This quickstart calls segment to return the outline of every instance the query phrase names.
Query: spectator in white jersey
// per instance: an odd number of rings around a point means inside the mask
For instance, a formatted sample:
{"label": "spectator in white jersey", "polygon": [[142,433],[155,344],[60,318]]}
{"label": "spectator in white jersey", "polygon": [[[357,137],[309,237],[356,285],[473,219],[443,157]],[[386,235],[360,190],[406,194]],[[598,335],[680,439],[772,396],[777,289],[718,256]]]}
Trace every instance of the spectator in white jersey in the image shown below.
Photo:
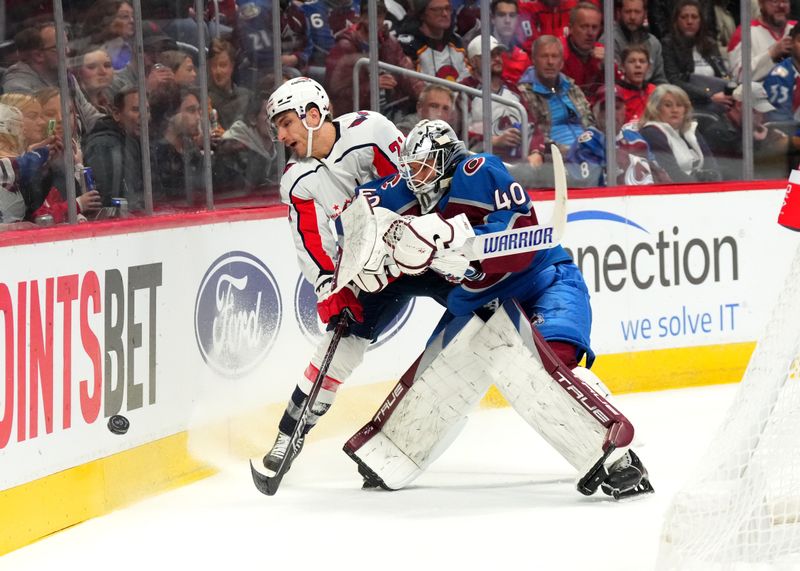
{"label": "spectator in white jersey", "polygon": [[417,71],[453,81],[461,81],[470,74],[461,38],[452,30],[452,6],[449,0],[414,0],[415,16],[417,27],[409,34],[402,34],[398,38],[406,53],[416,65]]}
{"label": "spectator in white jersey", "polygon": [[[790,5],[788,0],[759,0],[760,17],[750,22],[751,44],[751,65],[753,81],[763,81],[773,66],[791,53],[791,41],[790,32],[796,21],[789,20]],[[741,24],[734,33],[728,45],[728,57],[733,76],[742,81],[742,57]]]}
{"label": "spectator in white jersey", "polygon": [[[506,161],[520,160],[521,131],[522,115],[518,109],[492,100],[491,107],[492,114],[491,131],[493,153]],[[490,41],[491,65],[491,92],[510,102],[520,103],[520,98],[503,79],[503,56],[508,48],[491,36]],[[482,151],[484,138],[483,127],[483,105],[481,97],[474,97],[471,101],[469,120],[469,145],[471,150]],[[477,89],[481,88],[480,64],[481,60],[482,39],[479,35],[471,41],[468,47],[468,54],[473,70],[472,75],[460,83]]]}

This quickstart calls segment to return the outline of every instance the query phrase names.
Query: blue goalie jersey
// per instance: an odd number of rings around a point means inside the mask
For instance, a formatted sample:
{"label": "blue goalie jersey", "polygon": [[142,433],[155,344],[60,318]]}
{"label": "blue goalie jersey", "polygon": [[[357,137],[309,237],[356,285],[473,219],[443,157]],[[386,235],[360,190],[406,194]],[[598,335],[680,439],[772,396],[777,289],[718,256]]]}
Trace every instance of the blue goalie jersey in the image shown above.
{"label": "blue goalie jersey", "polygon": [[[558,244],[553,248],[535,252],[521,253],[473,262],[473,266],[485,276],[476,281],[464,281],[449,294],[447,308],[453,316],[466,315],[494,302],[514,298],[522,304],[529,316],[535,316],[542,335],[549,340],[561,340],[575,344],[592,356],[589,346],[589,334],[591,315],[588,305],[588,292],[578,270],[565,250]],[[538,221],[530,198],[523,187],[513,179],[499,159],[493,155],[479,154],[465,159],[458,165],[448,191],[439,201],[434,210],[445,219],[465,214],[477,235],[536,225]],[[392,175],[358,187],[358,192],[370,195],[373,206],[383,207],[403,215],[421,215],[418,200],[400,175]]]}

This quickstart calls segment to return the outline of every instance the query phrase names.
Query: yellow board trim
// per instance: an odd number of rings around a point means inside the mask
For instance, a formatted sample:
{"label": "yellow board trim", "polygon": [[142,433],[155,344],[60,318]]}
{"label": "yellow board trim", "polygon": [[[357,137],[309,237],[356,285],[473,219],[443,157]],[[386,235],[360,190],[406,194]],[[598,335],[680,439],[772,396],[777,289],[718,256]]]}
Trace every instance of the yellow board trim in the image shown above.
{"label": "yellow board trim", "polygon": [[187,452],[188,435],[184,432],[149,443],[102,459],[97,460],[0,492],[0,512],[3,520],[0,533],[0,556],[48,535],[96,516],[100,516],[157,492],[181,486],[211,475],[214,471],[197,462]]}
{"label": "yellow board trim", "polygon": [[[48,535],[94,517],[102,515],[155,493],[184,485],[213,474],[214,470],[191,456],[189,445],[189,433],[183,432],[0,492],[0,513],[3,519],[0,534],[0,556]],[[658,350],[600,356],[592,368],[614,393],[663,390],[735,382],[741,379],[756,343],[733,344]],[[275,404],[192,435],[197,439],[223,439],[234,457],[252,456],[264,452],[263,434],[272,434],[284,406]],[[355,430],[367,422],[371,413],[383,400],[393,383],[381,383],[345,390],[321,427],[312,435],[315,439]],[[485,407],[509,406],[502,396],[493,386],[480,403]]]}
{"label": "yellow board trim", "polygon": [[[666,349],[599,356],[592,369],[614,394],[663,390],[737,382],[741,380],[755,346],[755,342]],[[491,388],[480,404],[487,407],[499,407],[508,406],[507,402],[495,387]]]}

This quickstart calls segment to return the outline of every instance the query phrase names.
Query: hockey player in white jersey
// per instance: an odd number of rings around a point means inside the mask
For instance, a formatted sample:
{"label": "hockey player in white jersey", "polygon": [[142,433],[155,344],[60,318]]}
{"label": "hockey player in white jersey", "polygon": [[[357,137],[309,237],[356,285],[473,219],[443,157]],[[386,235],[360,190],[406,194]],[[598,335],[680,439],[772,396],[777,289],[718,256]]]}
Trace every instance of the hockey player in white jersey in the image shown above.
{"label": "hockey player in white jersey", "polygon": [[[292,395],[279,424],[279,432],[273,447],[263,460],[264,466],[275,473],[287,454],[291,435],[317,375],[332,334],[331,327],[345,310],[349,310],[356,322],[350,325],[349,335],[340,341],[305,428],[306,433],[331,406],[339,386],[362,360],[370,341],[380,332],[379,326],[392,320],[385,317],[391,312],[398,312],[412,296],[420,294],[431,297],[442,303],[452,286],[434,274],[423,280],[399,279],[381,292],[373,295],[364,294],[384,287],[383,276],[370,275],[355,281],[359,288],[347,287],[331,295],[336,239],[328,221],[336,217],[353,197],[355,188],[362,183],[396,172],[403,136],[393,123],[378,113],[360,111],[343,115],[333,120],[328,94],[316,81],[301,76],[278,87],[267,102],[267,113],[279,141],[291,149],[293,154],[284,171],[280,184],[281,198],[289,207],[289,219],[300,267],[305,278],[316,287],[319,316],[329,327]],[[285,464],[290,465],[294,458],[288,457]]]}

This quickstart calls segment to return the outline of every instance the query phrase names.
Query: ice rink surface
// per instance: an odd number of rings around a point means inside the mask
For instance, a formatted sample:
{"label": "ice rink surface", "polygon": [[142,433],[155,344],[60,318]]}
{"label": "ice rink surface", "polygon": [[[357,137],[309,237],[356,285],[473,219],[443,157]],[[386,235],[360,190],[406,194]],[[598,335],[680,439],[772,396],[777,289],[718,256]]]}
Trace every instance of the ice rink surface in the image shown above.
{"label": "ice rink surface", "polygon": [[617,403],[637,427],[637,451],[650,473],[656,494],[618,503],[599,492],[594,497],[583,497],[574,489],[575,471],[540,439],[510,408],[476,411],[454,445],[411,487],[399,492],[362,491],[354,464],[340,450],[347,435],[309,443],[274,497],[262,496],[253,486],[246,461],[227,461],[218,475],[65,530],[0,558],[0,569],[40,571],[57,568],[105,571],[140,571],[230,569],[294,570],[359,569],[492,569],[630,571],[654,569],[663,515],[672,497],[701,458],[738,387],[722,386],[619,396]]}

